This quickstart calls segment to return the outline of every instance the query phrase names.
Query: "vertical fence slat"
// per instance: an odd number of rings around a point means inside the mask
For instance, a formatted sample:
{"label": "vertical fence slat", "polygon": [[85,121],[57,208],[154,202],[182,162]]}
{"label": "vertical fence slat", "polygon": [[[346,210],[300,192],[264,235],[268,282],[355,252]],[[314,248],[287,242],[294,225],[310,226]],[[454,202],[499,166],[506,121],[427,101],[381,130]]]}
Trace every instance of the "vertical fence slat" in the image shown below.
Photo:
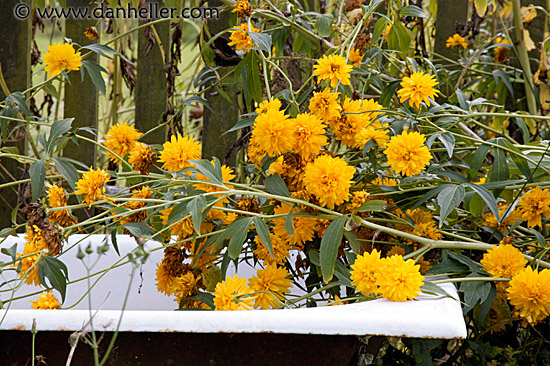
{"label": "vertical fence slat", "polygon": [[[239,116],[237,97],[236,91],[231,87],[223,87],[231,102],[227,100],[214,88],[206,92],[204,96],[212,108],[212,112],[208,108],[204,108],[202,147],[202,158],[209,159],[216,157],[223,162],[224,158],[236,141],[237,137],[237,131],[223,135],[226,131],[237,123]],[[208,21],[209,32],[214,35],[223,30],[229,28],[229,12],[220,13],[220,18],[215,18]],[[221,76],[226,74],[231,71],[232,67],[223,67],[217,70]],[[208,2],[210,7],[217,7],[223,5],[222,1],[216,0]],[[235,151],[234,150],[228,163],[233,166],[235,162]],[[224,38],[229,37],[225,34]]]}
{"label": "vertical fence slat", "polygon": [[[69,118],[74,117],[73,127],[89,127],[95,129],[98,127],[98,91],[92,82],[88,74],[85,73],[84,81],[82,81],[80,72],[72,72],[69,74],[70,80],[70,84],[65,82],[64,107],[64,117]],[[95,166],[96,150],[94,143],[83,141],[79,141],[78,145],[71,142],[68,143],[63,152],[64,156],[80,161],[89,166]],[[87,45],[95,42],[85,38],[84,31],[90,26],[96,25],[94,19],[80,19],[68,18],[65,22],[65,36],[71,39],[75,42],[81,45]],[[69,0],[66,5],[74,8],[79,7],[88,7],[90,3],[88,0]],[[91,139],[97,139],[97,137],[83,131],[78,132]],[[97,55],[93,54],[86,59],[97,62]]]}
{"label": "vertical fence slat", "polygon": [[[164,70],[164,60],[158,43],[150,27],[138,31],[138,51],[137,74],[135,93],[135,127],[145,133],[157,126],[167,109],[167,87],[166,74]],[[162,44],[166,59],[170,57],[170,20],[153,25]],[[165,133],[166,129],[161,129],[142,138],[143,141],[150,144],[162,144],[165,140]],[[159,7],[163,5],[162,2],[154,0],[148,0],[147,4],[155,2],[159,3]],[[154,38],[154,44],[150,48],[150,42],[148,37]]]}
{"label": "vertical fence slat", "polygon": [[[14,6],[22,2],[31,5],[31,0],[5,0],[2,4],[3,10],[0,14],[0,61],[3,75],[10,92],[23,91],[29,87],[31,72],[30,67],[31,17],[21,21],[15,17],[13,12]],[[11,220],[10,213],[17,204],[17,186],[0,189],[0,207],[4,207],[0,216],[0,229],[11,226]],[[0,184],[18,180],[23,172],[23,165],[11,159],[1,159],[0,164]],[[19,128],[17,136],[1,146],[16,146],[21,154],[24,154],[24,132]],[[6,96],[0,88],[0,100],[4,100]],[[16,122],[11,122],[8,126],[13,127]]]}

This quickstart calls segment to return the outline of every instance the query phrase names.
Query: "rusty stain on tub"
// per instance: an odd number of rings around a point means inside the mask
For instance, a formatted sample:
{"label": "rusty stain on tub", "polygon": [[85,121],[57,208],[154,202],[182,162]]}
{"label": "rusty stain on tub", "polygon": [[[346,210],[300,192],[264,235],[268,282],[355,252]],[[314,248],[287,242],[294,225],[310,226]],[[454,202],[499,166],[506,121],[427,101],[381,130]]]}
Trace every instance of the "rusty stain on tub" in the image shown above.
{"label": "rusty stain on tub", "polygon": [[23,330],[27,330],[25,326],[23,325],[19,325],[15,327],[10,329],[11,330],[19,330],[19,331]]}

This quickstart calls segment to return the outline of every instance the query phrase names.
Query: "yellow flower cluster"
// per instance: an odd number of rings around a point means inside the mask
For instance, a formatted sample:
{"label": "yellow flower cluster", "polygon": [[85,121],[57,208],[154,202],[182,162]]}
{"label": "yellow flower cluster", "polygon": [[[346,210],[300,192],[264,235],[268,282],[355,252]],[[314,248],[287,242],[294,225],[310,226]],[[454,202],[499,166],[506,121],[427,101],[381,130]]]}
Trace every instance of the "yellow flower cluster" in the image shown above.
{"label": "yellow flower cluster", "polygon": [[42,292],[39,296],[37,300],[31,300],[31,307],[34,309],[41,309],[46,310],[59,309],[61,308],[61,304],[53,294],[51,290],[47,290]]}
{"label": "yellow flower cluster", "polygon": [[215,310],[252,310],[252,302],[255,308],[267,309],[277,307],[286,299],[285,294],[289,292],[292,281],[287,270],[274,264],[269,264],[263,269],[259,269],[254,277],[250,279],[248,287],[246,278],[239,278],[238,274],[233,277],[229,277],[216,285],[214,301]]}
{"label": "yellow flower cluster", "polygon": [[355,263],[351,267],[351,276],[352,284],[360,292],[368,296],[372,294],[379,295],[391,301],[403,302],[414,298],[420,293],[424,278],[420,273],[420,265],[415,264],[413,259],[409,259],[405,261],[401,255],[394,255],[384,258],[380,258],[380,253],[375,249],[370,253],[366,253],[357,256]]}

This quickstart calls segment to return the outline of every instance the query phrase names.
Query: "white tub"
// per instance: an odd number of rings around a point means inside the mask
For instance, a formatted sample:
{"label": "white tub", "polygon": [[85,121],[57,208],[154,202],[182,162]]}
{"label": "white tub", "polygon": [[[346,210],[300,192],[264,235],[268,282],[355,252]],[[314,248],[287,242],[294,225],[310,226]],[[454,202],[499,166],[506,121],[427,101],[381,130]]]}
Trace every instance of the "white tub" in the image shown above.
{"label": "white tub", "polygon": [[[121,318],[119,331],[126,332],[245,333],[265,333],[336,335],[370,335],[433,338],[466,338],[466,329],[460,303],[450,298],[421,295],[415,300],[400,303],[379,299],[373,301],[344,305],[294,309],[246,311],[173,311],[177,305],[174,300],[158,292],[155,285],[156,267],[163,255],[162,250],[152,251],[148,260],[134,277],[125,312],[121,311],[130,276],[131,266],[127,265],[111,270],[93,286],[91,310],[87,298],[68,310],[31,310],[29,298],[12,302],[9,309],[0,310],[0,330],[31,330],[34,318],[38,331],[81,330],[90,318],[90,313],[94,314],[94,329],[101,331],[115,331]],[[86,275],[86,271],[81,261],[76,258],[77,248],[74,244],[79,242],[83,249],[91,242],[93,249],[107,238],[101,235],[72,235],[60,259],[69,267],[69,279],[73,281]],[[88,288],[87,280],[68,284],[66,300],[63,307],[70,307],[80,299]],[[97,272],[112,265],[120,259],[112,248],[106,255],[102,255],[92,272]],[[134,239],[125,235],[120,235],[117,240],[120,252],[123,256],[136,247]],[[0,244],[0,248],[6,248],[16,243],[21,254],[24,243],[23,236],[7,238]],[[40,291],[38,287],[25,285],[16,292],[15,296]],[[245,270],[247,266],[239,266],[239,275],[249,277],[253,276],[253,270]],[[458,298],[455,287],[451,284],[444,284],[443,288],[454,297]],[[155,242],[148,242],[145,247],[150,250],[161,245]],[[1,292],[0,299],[7,301],[11,293]],[[94,254],[87,256],[86,261],[94,260],[98,257],[94,249]],[[94,275],[92,283],[99,277]],[[101,310],[94,311],[102,304]],[[37,294],[30,299],[37,299]]]}

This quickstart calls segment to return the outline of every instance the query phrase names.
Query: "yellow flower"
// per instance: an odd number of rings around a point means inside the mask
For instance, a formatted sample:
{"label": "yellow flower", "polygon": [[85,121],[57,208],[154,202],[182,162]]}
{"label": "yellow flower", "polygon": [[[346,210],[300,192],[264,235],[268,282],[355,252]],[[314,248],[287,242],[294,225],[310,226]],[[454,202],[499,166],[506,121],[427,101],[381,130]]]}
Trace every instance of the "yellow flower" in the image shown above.
{"label": "yellow flower", "polygon": [[174,286],[176,279],[175,277],[171,276],[167,266],[167,264],[164,260],[157,264],[156,277],[156,286],[158,291],[167,295],[168,296],[172,295],[174,290],[175,286]]}
{"label": "yellow flower", "polygon": [[258,260],[263,260],[267,264],[274,264],[283,265],[287,260],[290,256],[289,252],[290,246],[289,242],[275,234],[270,233],[270,239],[272,244],[273,250],[274,258],[272,258],[269,252],[259,237],[258,235],[255,240],[257,247],[253,252]]}
{"label": "yellow flower", "polygon": [[295,144],[292,151],[307,160],[311,155],[315,155],[320,152],[322,147],[328,143],[325,133],[326,125],[314,115],[307,113],[301,113],[293,120],[295,127],[294,138],[295,136]]}
{"label": "yellow flower", "polygon": [[[289,235],[284,225],[287,217],[273,220],[274,225],[273,229],[273,233],[290,243],[293,248],[301,250],[305,242],[313,239],[314,233],[314,228],[316,223],[316,219],[312,217],[300,217],[292,216],[294,231],[292,236]],[[288,215],[291,209],[289,205],[283,203],[274,209],[274,215]],[[294,208],[293,212],[299,213],[300,211]]]}
{"label": "yellow flower", "polygon": [[388,131],[384,129],[381,123],[377,120],[369,125],[369,126],[357,132],[356,143],[352,146],[355,147],[362,148],[369,140],[373,140],[380,147],[384,148],[387,144],[389,140]]}
{"label": "yellow flower", "polygon": [[[526,267],[527,261],[519,250],[513,246],[504,244],[502,245],[496,246],[486,252],[480,262],[483,266],[483,269],[494,277],[501,278],[512,278],[522,271]],[[507,283],[503,282],[498,282],[496,287],[501,287],[503,284],[506,288]]]}
{"label": "yellow flower", "polygon": [[378,292],[377,278],[377,274],[380,268],[381,263],[380,254],[375,248],[370,254],[366,252],[362,255],[358,255],[353,265],[351,265],[351,275],[352,285],[360,292],[367,296]]}
{"label": "yellow flower", "polygon": [[427,146],[423,146],[425,140],[425,136],[415,131],[409,132],[405,131],[400,135],[391,137],[391,138],[384,153],[387,155],[388,163],[392,170],[405,176],[413,176],[422,172],[429,163],[432,156]]}
{"label": "yellow flower", "polygon": [[133,164],[133,171],[139,171],[141,174],[146,175],[149,173],[148,166],[153,163],[156,157],[153,152],[151,147],[145,144],[138,141],[135,147],[130,151],[130,155],[128,161],[131,164]]}
{"label": "yellow flower", "polygon": [[[133,200],[126,203],[122,206],[130,210],[139,210],[123,218],[120,222],[121,226],[128,223],[137,223],[142,222],[146,219],[148,210],[144,209],[148,203],[144,201],[137,201]],[[144,186],[140,189],[136,189],[132,190],[132,194],[130,198],[138,200],[141,199],[149,199],[152,195],[153,191],[151,191],[149,186]]]}
{"label": "yellow flower", "polygon": [[424,101],[428,107],[430,104],[429,98],[433,99],[438,96],[439,91],[433,88],[439,83],[435,79],[434,75],[425,74],[421,71],[415,72],[409,77],[404,77],[401,83],[402,89],[398,90],[398,95],[402,103],[409,99],[409,105],[413,107],[419,108],[422,101]]}
{"label": "yellow flower", "polygon": [[278,111],[281,109],[282,105],[280,100],[271,98],[270,100],[263,100],[255,110],[258,115],[265,113],[269,110],[273,110]]}
{"label": "yellow flower", "polygon": [[253,163],[257,168],[261,168],[261,163],[264,158],[267,154],[266,150],[264,149],[262,144],[260,143],[252,136],[250,139],[249,145],[247,151],[249,161]]}
{"label": "yellow flower", "polygon": [[355,48],[351,48],[349,52],[348,58],[350,63],[354,66],[356,67],[360,67],[360,63],[361,63],[365,54],[366,53],[362,52]]}
{"label": "yellow flower", "polygon": [[30,306],[34,309],[44,309],[48,310],[55,309],[60,309],[61,305],[53,294],[51,290],[47,290],[42,292],[39,296],[37,300],[31,301],[32,305]]}
{"label": "yellow flower", "polygon": [[268,264],[265,269],[259,269],[257,272],[257,277],[250,278],[250,287],[255,293],[256,291],[254,308],[268,309],[271,307],[277,307],[280,303],[280,301],[285,301],[285,293],[289,293],[289,287],[291,286],[292,280],[288,279],[290,275],[286,269],[278,267],[274,264]]}
{"label": "yellow flower", "polygon": [[491,212],[487,212],[484,216],[483,225],[498,229],[500,232],[504,232],[508,231],[507,227],[516,224],[516,220],[521,220],[521,214],[515,209],[508,212],[506,217],[503,221],[502,218],[507,210],[509,205],[503,204],[499,204],[498,208],[500,217],[502,221],[501,220],[500,226],[495,215]]}
{"label": "yellow flower", "polygon": [[379,291],[385,299],[392,301],[402,302],[413,298],[419,294],[424,278],[420,273],[420,265],[415,264],[414,260],[410,259],[404,261],[401,255],[394,255],[388,258],[384,258],[377,275],[377,283],[379,286]]}
{"label": "yellow flower", "polygon": [[49,73],[48,76],[50,78],[59,75],[64,70],[78,70],[82,66],[80,52],[76,52],[72,44],[62,44],[61,42],[48,46],[48,52],[43,54],[44,62],[46,66],[45,71]]}
{"label": "yellow flower", "polygon": [[249,16],[252,14],[253,6],[254,5],[250,4],[247,0],[238,0],[236,4],[234,6],[234,10],[233,8],[232,13],[238,13],[239,18],[244,18],[245,16]]}
{"label": "yellow flower", "polygon": [[[48,189],[47,194],[49,204],[51,208],[58,208],[65,207],[68,205],[65,193],[62,187],[57,185],[53,185],[47,184]],[[76,222],[71,216],[68,210],[60,210],[52,211],[48,213],[48,218],[50,222],[56,223],[63,227],[67,227],[76,224]]]}
{"label": "yellow flower", "polygon": [[253,292],[247,285],[247,278],[240,278],[236,275],[233,277],[227,277],[226,280],[216,284],[214,302],[215,310],[252,310],[252,304],[255,297],[251,295]]}
{"label": "yellow flower", "polygon": [[295,126],[282,111],[270,109],[263,113],[257,116],[253,125],[252,138],[254,141],[258,141],[269,156],[276,156],[284,153],[292,149],[295,145],[296,137],[294,136]]}
{"label": "yellow flower", "polygon": [[346,97],[343,104],[343,110],[339,118],[333,118],[329,120],[329,124],[337,139],[341,141],[348,146],[358,148],[363,148],[364,144],[368,141],[367,136],[361,132],[369,128],[377,129],[382,127],[379,121],[374,121],[376,117],[383,112],[376,112],[382,109],[382,106],[372,99],[366,100],[352,100]]}
{"label": "yellow flower", "polygon": [[260,33],[262,31],[252,26],[252,30],[248,27],[248,23],[245,22],[240,25],[235,27],[240,30],[231,31],[230,37],[230,43],[227,44],[230,46],[235,45],[236,50],[241,50],[245,52],[243,53],[248,53],[253,45],[252,39],[250,37],[247,33],[248,32]]}
{"label": "yellow flower", "polygon": [[[187,238],[193,235],[194,229],[193,223],[191,217],[187,217],[186,219],[180,220],[174,224],[171,228],[171,234],[177,236],[181,239]],[[170,208],[162,210],[160,212],[163,225],[167,224],[169,216],[173,208],[174,207],[170,207]]]}
{"label": "yellow flower", "polygon": [[185,168],[192,166],[189,160],[196,160],[201,158],[201,145],[199,142],[195,142],[193,137],[183,136],[185,137],[171,135],[171,141],[163,144],[163,149],[160,154],[159,161],[164,163],[162,167],[174,173],[182,170]]}
{"label": "yellow flower", "polygon": [[105,137],[104,145],[114,153],[107,151],[110,161],[117,162],[120,160],[113,154],[115,154],[123,158],[134,150],[139,144],[136,140],[144,134],[135,129],[133,124],[131,125],[124,121],[111,127]]}
{"label": "yellow flower", "polygon": [[269,166],[268,175],[271,175],[277,173],[285,182],[289,190],[293,192],[298,191],[303,189],[303,180],[305,165],[305,160],[295,154],[288,153],[278,157],[276,161]]}
{"label": "yellow flower", "polygon": [[467,43],[464,37],[463,37],[458,34],[454,34],[454,35],[448,38],[446,42],[446,47],[449,48],[453,48],[458,46],[462,46],[463,48],[467,48]]}
{"label": "yellow flower", "polygon": [[317,116],[324,121],[328,121],[333,118],[339,118],[342,107],[339,102],[338,97],[340,93],[338,92],[331,92],[329,87],[327,87],[321,92],[314,92],[309,105],[309,110]]}
{"label": "yellow flower", "polygon": [[376,177],[372,182],[371,180],[371,184],[376,185],[395,186],[397,185],[397,181],[396,181],[392,178],[385,178],[381,179],[380,177]]}
{"label": "yellow flower", "polygon": [[[25,283],[30,285],[31,284],[38,286],[41,284],[38,276],[38,267],[36,263],[40,257],[40,253],[38,253],[21,259],[21,271],[18,275],[22,278],[26,276]],[[26,241],[24,248],[23,254],[16,253],[19,256],[26,256],[36,252],[39,252],[47,247],[47,244],[39,229],[35,225],[34,227],[30,227],[25,237]]]}
{"label": "yellow flower", "polygon": [[91,167],[90,170],[84,174],[80,180],[76,184],[76,189],[75,194],[84,194],[83,203],[88,203],[88,207],[89,209],[94,201],[103,199],[113,201],[113,200],[105,195],[105,189],[103,186],[110,178],[110,176],[105,170],[101,169],[94,170]]}
{"label": "yellow flower", "polygon": [[338,205],[347,200],[349,196],[349,188],[353,182],[352,179],[355,172],[355,168],[348,165],[345,161],[340,158],[324,155],[319,157],[314,161],[306,165],[304,179],[304,184],[307,191],[316,196],[322,206],[326,206],[330,209],[333,209],[335,205]]}
{"label": "yellow flower", "polygon": [[352,197],[351,201],[347,206],[347,211],[352,212],[356,211],[359,208],[367,201],[369,194],[367,191],[361,190],[363,191],[355,191],[352,193]]}
{"label": "yellow flower", "polygon": [[[508,59],[509,51],[510,53],[510,47],[498,46],[495,49],[495,54],[494,58],[495,62],[501,63],[505,63]],[[495,41],[495,43],[500,44],[510,44],[510,41],[506,39],[502,39],[501,37],[497,37]]]}
{"label": "yellow flower", "polygon": [[186,273],[176,279],[172,284],[173,288],[173,292],[176,296],[175,301],[179,304],[181,300],[190,296],[196,291],[197,284],[201,277],[200,275],[196,276],[191,271],[187,271]]}
{"label": "yellow flower", "polygon": [[542,214],[547,218],[550,218],[550,193],[548,188],[541,190],[540,186],[536,186],[536,187],[523,195],[518,204],[522,219],[528,221],[528,227],[533,227],[540,226],[542,229]]}
{"label": "yellow flower", "polygon": [[507,291],[510,302],[519,312],[521,317],[525,318],[532,326],[545,319],[550,313],[550,269],[545,269],[539,272],[534,270],[530,267],[528,267],[511,279]]}
{"label": "yellow flower", "polygon": [[84,34],[88,39],[93,40],[94,40],[100,37],[95,27],[88,27],[84,32]]}
{"label": "yellow flower", "polygon": [[339,80],[344,85],[350,85],[350,73],[353,69],[353,65],[347,65],[344,57],[337,55],[329,55],[331,56],[324,55],[314,66],[313,76],[319,76],[318,83],[325,79],[330,82],[331,88],[336,88]]}

